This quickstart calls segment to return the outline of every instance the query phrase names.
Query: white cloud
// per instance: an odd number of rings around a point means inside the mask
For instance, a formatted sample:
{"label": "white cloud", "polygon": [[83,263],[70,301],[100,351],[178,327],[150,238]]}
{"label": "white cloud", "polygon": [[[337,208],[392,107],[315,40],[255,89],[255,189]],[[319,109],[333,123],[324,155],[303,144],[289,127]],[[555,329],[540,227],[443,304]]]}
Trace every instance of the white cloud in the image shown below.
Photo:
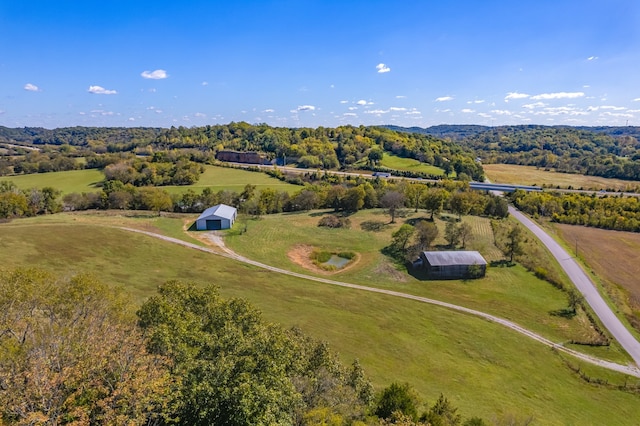
{"label": "white cloud", "polygon": [[616,111],[623,110],[627,109],[625,107],[609,106],[602,106],[599,108],[603,109],[614,110]]}
{"label": "white cloud", "polygon": [[210,84],[206,81],[204,81],[200,84],[203,86],[207,86]]}
{"label": "white cloud", "polygon": [[344,113],[343,116],[350,117],[357,117],[357,114],[353,113]]}
{"label": "white cloud", "polygon": [[492,110],[491,112],[498,115],[508,115],[506,116],[512,115],[512,112],[507,110]]}
{"label": "white cloud", "polygon": [[633,114],[625,113],[616,113],[608,112],[609,111],[602,113],[601,116],[618,117],[628,118],[632,118],[634,117]]}
{"label": "white cloud", "polygon": [[133,122],[134,120],[135,122],[135,118],[131,117],[129,117],[128,120],[129,121]]}
{"label": "white cloud", "polygon": [[346,100],[342,100],[341,99],[340,104],[346,104],[349,102]]}
{"label": "white cloud", "polygon": [[468,101],[467,104],[480,104],[485,102],[485,100],[476,100],[472,101]]}
{"label": "white cloud", "polygon": [[141,74],[142,77],[146,79],[153,79],[155,80],[160,79],[164,79],[168,77],[168,75],[165,70],[159,69],[158,70],[150,71],[143,71]]}
{"label": "white cloud", "polygon": [[364,100],[360,100],[356,102],[356,104],[361,105],[366,105],[367,103],[368,102]]}
{"label": "white cloud", "polygon": [[272,113],[276,111],[273,109],[267,109],[262,112],[267,113]]}
{"label": "white cloud", "polygon": [[442,96],[444,97],[439,97],[434,100],[437,102],[450,101],[454,99],[453,97],[449,96]]}
{"label": "white cloud", "polygon": [[420,115],[421,113],[420,111],[414,108],[414,109],[411,110],[406,112],[407,115]]}
{"label": "white cloud", "polygon": [[298,106],[297,111],[313,111],[316,109],[315,106],[309,105],[301,105],[303,106]]}
{"label": "white cloud", "polygon": [[524,93],[514,92],[509,92],[505,97],[505,102],[507,102],[512,99],[521,99],[528,98],[530,95]]}
{"label": "white cloud", "polygon": [[354,111],[352,110],[356,110],[359,108],[357,107],[352,106],[347,108],[349,109],[347,110]]}
{"label": "white cloud", "polygon": [[401,107],[390,107],[390,111],[405,111],[408,109]]}
{"label": "white cloud", "polygon": [[197,111],[194,115],[195,117],[202,118],[206,117],[206,114],[198,112]]}
{"label": "white cloud", "polygon": [[367,114],[385,114],[389,112],[388,110],[368,110],[364,112]]}
{"label": "white cloud", "polygon": [[397,99],[403,99],[408,98],[404,95],[398,95],[394,97]]}
{"label": "white cloud", "polygon": [[537,103],[527,104],[523,105],[523,107],[528,109],[541,108],[546,106],[546,104],[542,102],[535,102]]}
{"label": "white cloud", "polygon": [[478,113],[478,115],[484,118],[491,118],[493,117],[489,114],[485,113]]}
{"label": "white cloud", "polygon": [[378,73],[386,73],[392,70],[383,63],[381,63],[376,66],[376,68]]}
{"label": "white cloud", "polygon": [[640,101],[640,98],[636,98],[632,100],[635,102]]}
{"label": "white cloud", "polygon": [[117,90],[109,90],[97,85],[95,86],[90,86],[88,90],[88,92],[95,94],[111,95],[116,94],[117,94]]}
{"label": "white cloud", "polygon": [[37,92],[41,91],[38,86],[35,85],[30,83],[28,83],[24,85],[24,90],[35,92]]}
{"label": "white cloud", "polygon": [[537,95],[531,97],[531,99],[536,100],[564,99],[569,99],[583,97],[585,94],[582,92],[556,92],[554,93],[545,93]]}
{"label": "white cloud", "polygon": [[589,61],[591,61],[599,59],[597,56],[591,56],[586,59]]}
{"label": "white cloud", "polygon": [[475,111],[475,110],[464,108],[466,109],[462,109],[461,112],[466,113],[474,113]]}

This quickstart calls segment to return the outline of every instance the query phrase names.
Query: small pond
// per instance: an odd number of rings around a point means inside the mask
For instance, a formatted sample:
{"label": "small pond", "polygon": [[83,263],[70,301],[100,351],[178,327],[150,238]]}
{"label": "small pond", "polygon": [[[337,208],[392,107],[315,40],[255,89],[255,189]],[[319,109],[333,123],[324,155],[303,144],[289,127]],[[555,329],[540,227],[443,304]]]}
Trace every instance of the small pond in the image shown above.
{"label": "small pond", "polygon": [[340,269],[347,265],[351,260],[346,258],[341,257],[334,254],[331,257],[328,261],[323,263],[323,265],[326,265],[335,267],[336,269]]}

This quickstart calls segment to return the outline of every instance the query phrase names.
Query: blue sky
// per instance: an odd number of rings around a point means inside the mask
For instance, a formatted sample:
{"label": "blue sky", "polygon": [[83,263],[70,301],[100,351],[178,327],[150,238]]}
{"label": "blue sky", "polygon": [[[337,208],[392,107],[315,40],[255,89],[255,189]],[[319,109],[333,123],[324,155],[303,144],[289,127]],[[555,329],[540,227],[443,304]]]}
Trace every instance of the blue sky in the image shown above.
{"label": "blue sky", "polygon": [[39,126],[50,128],[66,126],[195,126],[243,121],[290,127],[389,124],[426,127],[438,124],[640,125],[640,3],[636,0],[567,0],[505,1],[451,0],[335,1],[331,0],[235,1],[57,0],[44,1],[2,0],[0,4],[0,124],[8,127]]}

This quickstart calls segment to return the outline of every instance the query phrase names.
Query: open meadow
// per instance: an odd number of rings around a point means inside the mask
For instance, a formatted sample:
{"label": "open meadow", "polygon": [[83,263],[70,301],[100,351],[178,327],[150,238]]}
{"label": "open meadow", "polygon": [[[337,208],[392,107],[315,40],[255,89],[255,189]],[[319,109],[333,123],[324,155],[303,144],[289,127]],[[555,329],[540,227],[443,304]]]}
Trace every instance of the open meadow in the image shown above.
{"label": "open meadow", "polygon": [[[605,380],[612,385],[635,384],[640,381],[584,364],[553,351],[508,329],[472,316],[404,299],[326,285],[267,271],[232,260],[200,252],[150,237],[112,228],[117,225],[176,235],[196,216],[181,218],[143,216],[57,214],[0,224],[0,262],[5,268],[38,266],[64,274],[91,273],[110,284],[123,286],[138,302],[153,294],[157,285],[171,278],[219,285],[223,297],[245,297],[262,310],[264,317],[288,327],[297,326],[314,337],[327,341],[347,362],[357,357],[378,390],[392,382],[409,382],[431,404],[442,391],[458,408],[463,416],[478,415],[488,420],[532,418],[536,424],[633,424],[640,416],[640,395],[611,386],[587,383],[567,367],[567,362],[591,377]],[[509,277],[492,284],[491,278],[474,282],[434,282],[427,291],[436,297],[438,287],[452,287],[444,293],[458,293],[468,301],[484,293],[485,302],[479,302],[488,310],[492,304],[509,303],[511,289],[502,294],[494,286],[516,287],[514,293],[530,291],[519,303],[562,305],[563,301],[554,294],[550,285],[531,281],[522,267],[504,268]],[[400,291],[413,292],[428,283],[407,280],[387,283]],[[274,220],[296,229],[295,221],[285,215],[275,215]],[[352,241],[334,238],[333,244],[357,244],[357,237],[351,236]],[[256,225],[249,223],[247,232],[241,236],[255,236]],[[360,243],[362,248],[382,237],[376,235]],[[315,221],[319,217],[301,214],[304,220]],[[311,245],[326,239],[327,234],[322,233]],[[523,305],[514,308],[513,313],[529,309]],[[267,223],[270,217],[266,217],[255,224]],[[339,274],[333,279],[347,280]],[[490,276],[499,274],[491,269]],[[313,227],[310,232],[322,231]]]}
{"label": "open meadow", "polygon": [[[298,191],[301,187],[281,181],[262,172],[253,172],[241,169],[205,165],[205,170],[196,184],[180,186],[165,186],[159,187],[173,194],[181,194],[191,189],[199,193],[206,187],[210,188],[215,192],[222,190],[241,192],[247,183],[255,185],[257,190],[264,188],[270,188],[291,193]],[[104,180],[104,173],[97,169],[78,170],[32,174],[0,177],[0,181],[12,181],[21,189],[50,186],[62,191],[62,194],[100,191],[99,183]]]}
{"label": "open meadow", "polygon": [[494,183],[502,183],[545,186],[554,187],[593,190],[606,190],[636,192],[640,186],[640,182],[577,174],[561,173],[530,166],[502,164],[483,164],[483,169],[488,179]]}
{"label": "open meadow", "polygon": [[380,162],[381,166],[396,170],[413,172],[416,173],[425,173],[438,176],[444,175],[444,170],[435,166],[423,163],[415,159],[401,157],[387,153],[384,153],[382,160]]}

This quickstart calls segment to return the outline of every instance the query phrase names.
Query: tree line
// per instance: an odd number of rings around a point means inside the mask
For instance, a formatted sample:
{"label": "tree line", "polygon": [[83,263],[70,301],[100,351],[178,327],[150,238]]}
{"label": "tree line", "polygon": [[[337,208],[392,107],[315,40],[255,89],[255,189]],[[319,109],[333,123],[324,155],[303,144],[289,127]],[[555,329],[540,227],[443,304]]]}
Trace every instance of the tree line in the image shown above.
{"label": "tree line", "polygon": [[410,385],[395,383],[376,393],[358,360],[346,366],[326,343],[311,338],[298,329],[286,329],[265,320],[256,308],[243,299],[224,299],[213,285],[197,285],[173,281],[160,285],[157,293],[136,309],[122,290],[108,286],[87,275],[57,277],[39,269],[0,271],[0,423],[10,425],[42,424],[215,425],[387,425],[391,424],[486,425],[480,417],[472,417],[464,421],[457,408],[442,394],[432,406],[424,405]]}
{"label": "tree line", "polygon": [[640,200],[636,197],[619,195],[615,196],[578,193],[542,192],[532,192],[516,191],[508,196],[520,210],[535,217],[547,217],[556,222],[567,224],[588,226],[606,229],[636,232],[640,232]]}
{"label": "tree line", "polygon": [[57,170],[67,170],[72,167],[96,167],[96,163],[87,160],[83,165],[68,162],[63,165],[54,165],[55,157],[92,157],[112,153],[131,153],[139,155],[152,155],[156,152],[186,151],[193,161],[212,162],[216,153],[223,150],[254,151],[263,153],[267,158],[310,168],[338,169],[355,168],[369,168],[374,164],[377,153],[388,152],[443,168],[448,175],[455,171],[476,180],[482,180],[483,172],[471,152],[455,143],[444,141],[428,135],[403,133],[379,127],[351,126],[342,126],[335,128],[284,128],[272,127],[265,124],[253,125],[242,122],[231,124],[188,128],[182,127],[172,127],[168,129],[142,128],[89,128],[79,127],[48,130],[39,128],[10,129],[0,126],[0,142],[18,143],[41,147],[40,153],[3,157],[0,161],[0,173],[28,173]]}

